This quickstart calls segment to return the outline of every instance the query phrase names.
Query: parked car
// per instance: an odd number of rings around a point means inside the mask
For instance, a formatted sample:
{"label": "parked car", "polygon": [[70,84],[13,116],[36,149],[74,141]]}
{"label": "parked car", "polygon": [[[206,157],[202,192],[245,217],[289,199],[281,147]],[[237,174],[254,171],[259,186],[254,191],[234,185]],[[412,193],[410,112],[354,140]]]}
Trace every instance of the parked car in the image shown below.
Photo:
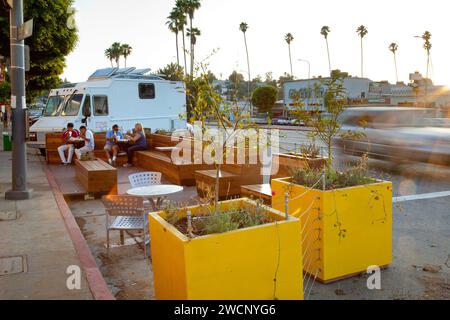
{"label": "parked car", "polygon": [[411,108],[373,107],[371,108],[352,108],[347,110],[341,118],[343,131],[353,130],[365,133],[365,137],[358,139],[352,139],[336,138],[335,143],[344,154],[359,155],[367,152],[369,157],[393,161],[395,163],[411,161],[446,165],[450,165],[450,128],[424,126],[424,119],[433,117],[433,110],[427,109]]}

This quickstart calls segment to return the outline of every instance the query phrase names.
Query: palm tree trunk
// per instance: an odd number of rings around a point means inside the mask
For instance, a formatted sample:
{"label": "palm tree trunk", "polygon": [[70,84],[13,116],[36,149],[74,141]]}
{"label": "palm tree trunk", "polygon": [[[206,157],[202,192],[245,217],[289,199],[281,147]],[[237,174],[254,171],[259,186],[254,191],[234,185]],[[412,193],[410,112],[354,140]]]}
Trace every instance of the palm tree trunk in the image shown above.
{"label": "palm tree trunk", "polygon": [[177,65],[180,66],[179,52],[178,37],[178,33],[179,32],[175,33],[176,37],[176,49],[177,61]]}
{"label": "palm tree trunk", "polygon": [[328,56],[329,70],[331,76],[331,70],[332,72],[331,66],[331,62],[330,57],[329,46],[327,38],[326,40],[327,54]]}
{"label": "palm tree trunk", "polygon": [[427,64],[426,73],[425,90],[425,107],[427,107],[428,89],[428,83],[429,73],[430,57],[430,53],[428,49],[427,51]]}
{"label": "palm tree trunk", "polygon": [[365,77],[364,76],[364,64],[363,49],[363,39],[361,36],[361,78]]}
{"label": "palm tree trunk", "polygon": [[191,32],[190,41],[191,47],[190,45],[191,51],[191,63],[190,68],[191,72],[190,73],[191,77],[191,81],[192,81],[194,77],[193,72],[194,74],[194,53],[193,36],[193,20],[191,16],[190,19],[190,28]]}
{"label": "palm tree trunk", "polygon": [[249,55],[247,41],[245,31],[244,33],[244,40],[246,51],[247,62],[248,72],[248,77],[247,96],[248,100],[250,103],[250,116],[252,116],[252,108],[250,96],[251,75],[250,70]]}
{"label": "palm tree trunk", "polygon": [[288,44],[289,54],[290,65],[291,77],[293,77],[293,73],[292,62],[291,52],[291,48],[290,44]]}
{"label": "palm tree trunk", "polygon": [[126,69],[127,65],[127,57],[124,57],[124,66]]}
{"label": "palm tree trunk", "polygon": [[399,82],[398,73],[397,62],[396,58],[396,54],[394,52],[394,62],[395,66],[396,78],[397,83]]}
{"label": "palm tree trunk", "polygon": [[182,30],[183,46],[184,62],[184,72],[186,76],[187,73],[187,61],[186,54],[185,37],[185,30],[183,26]]}

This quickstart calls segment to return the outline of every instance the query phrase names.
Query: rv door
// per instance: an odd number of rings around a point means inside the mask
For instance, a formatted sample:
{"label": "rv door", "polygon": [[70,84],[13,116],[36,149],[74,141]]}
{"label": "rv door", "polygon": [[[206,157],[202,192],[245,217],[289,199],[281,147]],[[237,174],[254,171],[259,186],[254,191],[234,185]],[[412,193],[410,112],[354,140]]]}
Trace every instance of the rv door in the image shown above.
{"label": "rv door", "polygon": [[89,94],[86,94],[83,104],[82,111],[82,115],[83,117],[81,122],[90,129],[91,129],[91,122],[92,111],[91,102],[91,98]]}
{"label": "rv door", "polygon": [[91,127],[93,131],[98,132],[107,131],[110,126],[110,117],[109,112],[108,95],[93,95],[92,101],[93,103],[93,112],[92,123]]}

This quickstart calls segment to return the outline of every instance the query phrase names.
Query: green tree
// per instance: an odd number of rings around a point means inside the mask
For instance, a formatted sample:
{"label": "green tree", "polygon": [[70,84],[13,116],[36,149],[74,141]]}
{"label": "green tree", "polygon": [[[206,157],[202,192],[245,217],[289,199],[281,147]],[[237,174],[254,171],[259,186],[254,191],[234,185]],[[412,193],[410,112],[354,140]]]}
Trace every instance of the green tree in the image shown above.
{"label": "green tree", "polygon": [[127,59],[131,54],[133,49],[130,45],[126,44],[122,44],[120,48],[121,54],[124,58],[124,63],[125,69],[127,66]]}
{"label": "green tree", "polygon": [[271,86],[262,86],[255,89],[252,96],[252,103],[258,108],[259,112],[264,113],[268,113],[270,116],[277,99],[278,93],[278,88]]}
{"label": "green tree", "polygon": [[285,36],[285,40],[288,45],[289,55],[290,66],[291,76],[293,76],[292,60],[291,51],[291,44],[294,39],[293,35],[291,33],[287,33]]}
{"label": "green tree", "polygon": [[[75,47],[78,38],[76,27],[68,27],[68,21],[72,20],[73,10],[69,10],[74,0],[54,0],[50,1],[34,0],[28,0],[24,2],[24,20],[34,19],[34,32],[32,37],[28,38],[24,43],[30,47],[30,71],[26,72],[27,96],[28,101],[32,101],[44,91],[59,85],[60,81],[59,75],[63,73],[65,66],[65,58]],[[9,13],[4,2],[0,0],[0,54],[6,57],[10,57],[9,34]]]}
{"label": "green tree", "polygon": [[114,61],[115,60],[117,68],[120,68],[120,57],[122,56],[121,43],[117,42],[115,42],[111,45],[111,49],[110,47],[113,57]]}
{"label": "green tree", "polygon": [[356,31],[359,36],[361,40],[361,76],[363,79],[364,75],[364,62],[363,45],[363,41],[364,37],[368,34],[368,32],[367,28],[363,25],[362,25],[357,28],[357,31]]}
{"label": "green tree", "polygon": [[114,55],[111,48],[109,48],[105,50],[105,57],[110,61],[111,65],[112,68],[113,66]]}
{"label": "green tree", "polygon": [[358,139],[365,135],[355,131],[348,131],[341,134],[341,128],[340,117],[346,108],[347,98],[347,94],[344,85],[344,80],[348,75],[348,74],[339,70],[333,70],[331,73],[330,78],[322,83],[325,87],[324,100],[324,105],[327,115],[325,118],[317,109],[315,113],[310,110],[306,110],[299,96],[294,103],[294,114],[301,120],[305,121],[312,129],[309,136],[314,139],[319,139],[322,143],[326,145],[328,154],[328,169],[332,170],[332,163],[333,159],[332,150],[332,145],[335,138],[339,135],[345,138]]}
{"label": "green tree", "polygon": [[163,68],[158,70],[157,74],[164,76],[165,80],[176,81],[180,81],[184,80],[183,77],[184,72],[183,68],[179,65],[174,63],[169,64]]}
{"label": "green tree", "polygon": [[326,26],[323,26],[321,29],[321,35],[325,38],[327,51],[328,61],[329,69],[330,75],[332,70],[331,66],[331,62],[329,49],[328,36],[330,32],[330,27]]}
{"label": "green tree", "polygon": [[3,102],[10,99],[11,93],[10,83],[6,81],[2,81],[4,82],[0,82],[0,101]]}
{"label": "green tree", "polygon": [[394,62],[396,78],[397,84],[399,80],[398,76],[398,72],[397,63],[396,53],[398,49],[398,45],[396,43],[392,43],[389,45],[389,49],[393,54],[394,58]]}

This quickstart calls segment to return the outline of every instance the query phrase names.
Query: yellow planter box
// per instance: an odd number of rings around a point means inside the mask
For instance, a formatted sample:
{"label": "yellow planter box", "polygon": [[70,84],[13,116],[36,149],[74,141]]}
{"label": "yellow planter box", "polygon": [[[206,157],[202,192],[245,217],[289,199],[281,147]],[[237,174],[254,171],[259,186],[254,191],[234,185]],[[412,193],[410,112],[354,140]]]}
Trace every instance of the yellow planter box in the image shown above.
{"label": "yellow planter box", "polygon": [[392,182],[382,182],[373,184],[329,191],[324,191],[308,188],[290,183],[290,178],[284,179],[274,179],[271,184],[274,194],[272,198],[272,207],[278,210],[284,210],[285,193],[289,193],[289,214],[300,218],[302,226],[303,270],[323,282],[330,282],[361,273],[366,271],[368,267],[373,265],[384,267],[392,263]]}
{"label": "yellow planter box", "polygon": [[[303,290],[301,260],[302,256],[301,249],[300,220],[290,217],[286,221],[283,214],[270,208],[265,208],[264,212],[278,222],[229,232],[198,237],[193,239],[188,238],[165,220],[163,212],[149,213],[151,248],[155,294],[157,299],[194,300],[257,300],[280,299],[290,300],[303,299]],[[256,206],[256,203],[247,199],[238,199],[219,203],[223,210],[238,203],[241,208]],[[201,214],[198,206],[189,208],[193,216]]]}

